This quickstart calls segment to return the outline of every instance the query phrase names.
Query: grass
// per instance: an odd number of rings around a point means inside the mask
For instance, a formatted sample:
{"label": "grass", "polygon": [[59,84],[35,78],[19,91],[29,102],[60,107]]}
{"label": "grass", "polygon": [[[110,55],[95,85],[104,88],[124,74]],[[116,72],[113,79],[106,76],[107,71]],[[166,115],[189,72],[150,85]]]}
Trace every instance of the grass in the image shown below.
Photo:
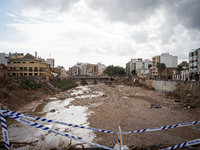
{"label": "grass", "polygon": [[56,87],[60,88],[61,90],[65,91],[72,88],[76,87],[79,85],[77,83],[72,81],[73,80],[65,79],[59,79],[61,80],[57,80],[56,83],[55,81],[53,85]]}

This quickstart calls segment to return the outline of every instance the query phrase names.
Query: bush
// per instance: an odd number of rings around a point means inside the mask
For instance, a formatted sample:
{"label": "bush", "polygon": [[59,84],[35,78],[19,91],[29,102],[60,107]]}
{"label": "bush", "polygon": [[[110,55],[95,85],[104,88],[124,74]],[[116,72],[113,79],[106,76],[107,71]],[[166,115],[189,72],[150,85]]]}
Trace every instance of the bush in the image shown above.
{"label": "bush", "polygon": [[41,86],[41,83],[36,83],[29,81],[31,80],[25,79],[27,80],[21,80],[21,81],[23,88],[28,89],[34,89],[35,90],[41,88],[42,84]]}
{"label": "bush", "polygon": [[179,99],[184,98],[186,96],[186,92],[181,91],[177,90],[173,91],[172,93],[174,97],[174,98],[178,98]]}
{"label": "bush", "polygon": [[73,80],[66,79],[68,80],[63,79],[61,80],[57,80],[56,83],[55,81],[53,85],[56,87],[57,87],[63,90],[64,91],[65,91],[72,88],[76,87],[79,85],[77,83],[72,81]]}

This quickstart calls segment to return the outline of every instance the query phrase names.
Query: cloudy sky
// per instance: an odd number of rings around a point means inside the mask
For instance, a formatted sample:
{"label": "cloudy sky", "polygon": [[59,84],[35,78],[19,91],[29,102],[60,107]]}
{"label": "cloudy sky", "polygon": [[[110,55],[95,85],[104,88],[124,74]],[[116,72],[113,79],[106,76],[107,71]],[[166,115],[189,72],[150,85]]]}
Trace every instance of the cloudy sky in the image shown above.
{"label": "cloudy sky", "polygon": [[90,63],[94,64],[100,62],[106,65],[118,65],[124,67],[128,61],[133,58],[137,58],[150,59],[154,56],[163,53],[169,53],[178,56],[179,62],[183,60],[188,60],[188,55],[189,51],[200,47],[200,0],[0,0],[0,52],[8,53],[11,52],[29,53],[34,55],[36,50],[38,55],[45,59],[50,57],[55,59],[56,66],[61,65],[67,69],[78,62]]}

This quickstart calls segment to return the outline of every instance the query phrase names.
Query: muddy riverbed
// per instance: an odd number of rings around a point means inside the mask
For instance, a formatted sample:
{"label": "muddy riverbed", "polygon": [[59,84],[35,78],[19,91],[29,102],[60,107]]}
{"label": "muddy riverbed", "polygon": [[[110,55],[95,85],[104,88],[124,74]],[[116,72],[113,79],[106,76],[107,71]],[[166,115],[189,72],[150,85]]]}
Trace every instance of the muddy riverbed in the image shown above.
{"label": "muddy riverbed", "polygon": [[[200,120],[200,108],[193,108],[183,107],[182,102],[175,102],[175,99],[167,98],[165,93],[157,92],[159,91],[150,90],[139,87],[133,87],[121,85],[115,85],[111,86],[103,84],[98,84],[92,85],[82,86],[55,95],[55,97],[36,101],[20,109],[21,112],[35,116],[68,123],[92,127],[94,128],[107,130],[115,132],[118,132],[120,126],[123,132],[164,126],[195,121]],[[16,122],[9,119],[9,138],[14,141],[29,142],[33,142],[33,145],[19,145],[14,149],[49,149],[54,148],[61,149],[71,142],[68,138],[45,131]],[[159,144],[168,145],[173,145],[199,138],[200,136],[200,130],[198,130],[199,125],[196,125],[161,131],[128,134],[123,136],[123,141],[124,145],[130,146],[161,145]],[[68,127],[63,125],[38,122],[57,131],[69,134],[82,139],[110,147],[112,147],[117,141],[117,136],[111,134],[77,128]],[[80,143],[72,139],[72,144]],[[83,144],[86,147],[90,147],[90,145]],[[158,107],[151,107],[153,106],[160,106]]]}

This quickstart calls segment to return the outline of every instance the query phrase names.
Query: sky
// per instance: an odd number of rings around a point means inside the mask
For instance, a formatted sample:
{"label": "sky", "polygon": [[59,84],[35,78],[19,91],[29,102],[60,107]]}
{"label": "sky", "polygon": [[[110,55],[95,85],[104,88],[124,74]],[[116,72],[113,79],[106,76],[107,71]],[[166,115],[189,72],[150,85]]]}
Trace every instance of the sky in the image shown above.
{"label": "sky", "polygon": [[45,59],[54,57],[56,66],[63,66],[67,69],[79,62],[95,64],[99,62],[107,66],[111,65],[125,67],[130,60],[136,58],[150,59],[154,56],[164,53],[168,53],[174,56],[178,56],[178,62],[184,61],[188,61],[189,52],[194,49],[200,48],[200,0],[0,0],[0,53],[29,53],[35,55],[36,50],[38,55]]}

